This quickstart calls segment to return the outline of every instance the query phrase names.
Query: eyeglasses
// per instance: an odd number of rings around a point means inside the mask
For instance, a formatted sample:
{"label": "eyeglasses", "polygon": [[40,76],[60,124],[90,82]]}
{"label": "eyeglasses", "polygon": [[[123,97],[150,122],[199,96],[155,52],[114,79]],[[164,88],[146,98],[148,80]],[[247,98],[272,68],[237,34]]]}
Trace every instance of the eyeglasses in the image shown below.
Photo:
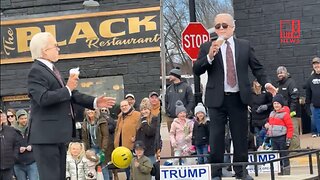
{"label": "eyeglasses", "polygon": [[45,50],[55,49],[54,48],[58,50],[60,50],[60,49],[56,43],[54,46],[46,49]]}
{"label": "eyeglasses", "polygon": [[7,118],[13,118],[15,116],[13,115],[7,115]]}
{"label": "eyeglasses", "polygon": [[220,29],[222,27],[224,29],[226,29],[230,26],[228,24],[224,23],[220,23],[215,25],[215,29]]}

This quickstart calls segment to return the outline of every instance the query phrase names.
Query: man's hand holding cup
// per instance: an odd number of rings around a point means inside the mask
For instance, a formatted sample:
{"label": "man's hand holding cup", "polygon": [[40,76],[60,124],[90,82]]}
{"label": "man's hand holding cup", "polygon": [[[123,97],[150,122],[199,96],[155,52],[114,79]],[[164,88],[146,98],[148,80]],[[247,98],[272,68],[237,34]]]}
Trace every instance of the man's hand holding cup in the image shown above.
{"label": "man's hand holding cup", "polygon": [[218,39],[212,42],[208,55],[210,59],[213,59],[216,54],[218,53],[221,46],[225,41],[225,38],[223,36],[219,36]]}
{"label": "man's hand holding cup", "polygon": [[79,67],[77,68],[73,68],[69,70],[69,78],[66,86],[68,86],[68,88],[72,91],[77,87],[79,78],[80,70],[79,72]]}

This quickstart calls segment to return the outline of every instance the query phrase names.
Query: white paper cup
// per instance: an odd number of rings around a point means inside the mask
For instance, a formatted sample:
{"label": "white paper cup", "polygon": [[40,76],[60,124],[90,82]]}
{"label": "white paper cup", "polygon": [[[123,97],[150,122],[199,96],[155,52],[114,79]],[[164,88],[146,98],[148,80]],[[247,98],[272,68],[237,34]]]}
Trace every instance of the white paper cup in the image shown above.
{"label": "white paper cup", "polygon": [[225,41],[225,38],[221,36],[219,36],[217,40],[216,41],[216,42],[219,46],[220,48],[221,46]]}
{"label": "white paper cup", "polygon": [[72,76],[77,76],[75,77],[79,78],[80,70],[79,72],[79,67],[75,68],[73,68],[69,70],[69,75]]}

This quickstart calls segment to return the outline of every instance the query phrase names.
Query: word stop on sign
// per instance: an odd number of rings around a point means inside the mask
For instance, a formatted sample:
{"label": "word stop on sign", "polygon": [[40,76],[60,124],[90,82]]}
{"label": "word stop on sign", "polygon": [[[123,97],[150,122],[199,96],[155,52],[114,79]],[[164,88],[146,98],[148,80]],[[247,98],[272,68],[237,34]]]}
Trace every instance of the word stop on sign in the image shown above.
{"label": "word stop on sign", "polygon": [[207,35],[191,34],[189,35],[185,35],[184,37],[185,45],[184,43],[186,49],[187,48],[200,48],[200,45],[209,40],[209,37]]}

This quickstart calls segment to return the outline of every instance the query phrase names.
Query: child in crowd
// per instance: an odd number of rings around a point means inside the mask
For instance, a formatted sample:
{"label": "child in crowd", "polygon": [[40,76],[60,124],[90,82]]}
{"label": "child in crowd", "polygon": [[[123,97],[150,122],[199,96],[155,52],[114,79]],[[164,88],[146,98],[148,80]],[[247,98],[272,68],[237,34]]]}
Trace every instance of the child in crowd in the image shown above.
{"label": "child in crowd", "polygon": [[[176,103],[176,112],[177,118],[174,119],[170,130],[170,139],[171,145],[174,149],[174,156],[186,156],[191,155],[190,147],[192,146],[191,142],[193,127],[193,122],[189,119],[187,119],[187,113],[186,109],[183,104],[179,99]],[[177,165],[179,161],[178,160],[180,159],[175,159],[174,164]],[[186,162],[186,158],[184,158],[184,164],[189,164]]]}
{"label": "child in crowd", "polygon": [[82,143],[76,142],[71,142],[68,149],[66,163],[66,178],[70,180],[84,180],[88,179],[86,175],[90,174],[89,173],[88,164],[87,166],[87,161],[84,157],[85,149],[84,151],[84,146]]}
{"label": "child in crowd", "polygon": [[99,163],[100,161],[98,157],[95,152],[95,150],[91,149],[90,149],[85,152],[86,158],[88,160],[87,163],[89,171],[89,172],[87,176],[89,178],[95,179],[96,177],[97,172],[96,171],[96,167]]}
{"label": "child in crowd", "polygon": [[[267,136],[270,138],[273,151],[274,150],[287,150],[290,145],[290,142],[293,135],[293,124],[290,115],[290,111],[288,107],[284,105],[284,99],[282,95],[278,94],[276,94],[273,98],[272,102],[274,110],[271,112],[268,121],[265,125],[265,126],[267,130]],[[280,161],[281,168],[281,172],[278,174],[280,175],[290,175],[290,163],[289,159],[284,159],[286,160]],[[280,157],[288,156],[288,152],[280,152]]]}
{"label": "child in crowd", "polygon": [[134,145],[134,149],[136,156],[132,160],[130,168],[131,173],[129,174],[131,175],[130,180],[151,180],[152,176],[151,175],[151,171],[153,167],[153,166],[150,160],[147,156],[144,155],[145,147],[144,143],[142,141],[138,140],[139,141],[136,141]]}
{"label": "child in crowd", "polygon": [[[192,137],[192,145],[196,146],[197,155],[206,155],[208,154],[209,134],[209,121],[207,121],[205,108],[202,103],[198,103],[198,105],[196,106],[194,111],[196,120],[194,123]],[[207,163],[207,157],[198,157],[198,164],[202,164]]]}

